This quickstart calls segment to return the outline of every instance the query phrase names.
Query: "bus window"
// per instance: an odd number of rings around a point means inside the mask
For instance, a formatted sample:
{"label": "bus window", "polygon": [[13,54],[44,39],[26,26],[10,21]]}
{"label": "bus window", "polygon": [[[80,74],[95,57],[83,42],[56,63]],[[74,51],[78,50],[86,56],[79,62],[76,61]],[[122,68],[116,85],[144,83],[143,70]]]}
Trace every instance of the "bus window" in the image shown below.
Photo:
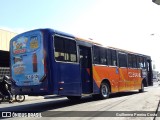
{"label": "bus window", "polygon": [[100,51],[100,64],[106,65],[107,60],[106,57],[106,53],[105,48],[101,48]]}
{"label": "bus window", "polygon": [[140,61],[139,65],[140,63],[140,68],[143,68],[144,66],[144,62],[143,57],[140,57]]}
{"label": "bus window", "polygon": [[118,53],[119,66],[120,67],[127,67],[127,57],[125,53]]}
{"label": "bus window", "polygon": [[112,58],[111,49],[108,49],[107,52],[108,57],[107,55],[108,58],[108,65],[112,65]]}
{"label": "bus window", "polygon": [[94,64],[98,64],[107,65],[107,56],[106,49],[101,47],[95,46],[94,47],[94,58],[93,56],[94,60]]}
{"label": "bus window", "polygon": [[68,39],[63,37],[55,36],[54,38],[55,54],[55,59],[58,61],[74,62],[77,62],[77,55],[76,46],[76,42],[73,40]]}
{"label": "bus window", "polygon": [[94,64],[100,64],[100,54],[99,53],[100,47],[96,46],[94,46],[94,58],[93,56],[94,60]]}
{"label": "bus window", "polygon": [[132,68],[132,55],[130,54],[128,54],[128,67]]}
{"label": "bus window", "polygon": [[117,66],[117,61],[116,50],[112,50],[112,64],[113,66]]}
{"label": "bus window", "polygon": [[137,68],[137,60],[136,57],[137,59],[136,55],[132,55],[133,67],[133,68]]}
{"label": "bus window", "polygon": [[146,62],[146,58],[144,56],[144,68],[147,67]]}
{"label": "bus window", "polygon": [[105,49],[105,52],[106,56],[105,54],[106,58],[106,65],[110,65],[108,63],[108,51],[109,50]]}
{"label": "bus window", "polygon": [[108,59],[108,65],[115,66],[117,66],[117,61],[116,50],[114,50],[108,49],[107,52],[108,57],[107,55]]}
{"label": "bus window", "polygon": [[137,68],[140,68],[140,56],[137,56]]}

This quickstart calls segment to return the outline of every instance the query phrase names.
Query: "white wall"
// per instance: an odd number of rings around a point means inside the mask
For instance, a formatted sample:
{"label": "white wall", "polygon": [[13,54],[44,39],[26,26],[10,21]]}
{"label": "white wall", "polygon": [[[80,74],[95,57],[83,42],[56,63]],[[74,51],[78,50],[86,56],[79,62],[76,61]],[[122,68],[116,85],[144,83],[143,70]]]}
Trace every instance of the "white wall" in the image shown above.
{"label": "white wall", "polygon": [[0,29],[0,50],[9,51],[9,48],[10,40],[16,35],[18,34],[16,33],[5,30]]}

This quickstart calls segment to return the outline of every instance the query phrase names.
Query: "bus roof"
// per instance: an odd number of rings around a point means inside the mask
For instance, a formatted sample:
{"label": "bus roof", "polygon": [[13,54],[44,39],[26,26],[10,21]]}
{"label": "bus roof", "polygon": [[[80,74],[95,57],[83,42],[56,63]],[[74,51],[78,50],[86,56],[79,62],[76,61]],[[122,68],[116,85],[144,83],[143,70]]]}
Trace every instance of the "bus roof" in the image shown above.
{"label": "bus roof", "polygon": [[34,31],[50,31],[48,32],[53,33],[64,36],[76,39],[77,40],[89,43],[94,45],[98,45],[98,46],[107,48],[116,50],[129,53],[132,54],[140,55],[141,56],[145,56],[150,58],[151,57],[143,54],[133,52],[126,50],[113,47],[109,46],[106,46],[106,47],[99,43],[91,40],[90,39],[86,39],[72,35],[73,34],[70,34],[57,30],[49,28],[41,28],[39,29],[31,30],[20,34],[14,37],[19,37],[20,35]]}
{"label": "bus roof", "polygon": [[131,54],[133,54],[143,56],[150,57],[150,56],[143,54],[130,51],[122,49],[109,46],[106,47],[108,48],[120,51],[125,52]]}
{"label": "bus roof", "polygon": [[93,41],[89,39],[87,40],[88,39],[84,39],[79,37],[75,37],[76,40],[78,40],[91,43],[93,44],[102,46],[100,43]]}

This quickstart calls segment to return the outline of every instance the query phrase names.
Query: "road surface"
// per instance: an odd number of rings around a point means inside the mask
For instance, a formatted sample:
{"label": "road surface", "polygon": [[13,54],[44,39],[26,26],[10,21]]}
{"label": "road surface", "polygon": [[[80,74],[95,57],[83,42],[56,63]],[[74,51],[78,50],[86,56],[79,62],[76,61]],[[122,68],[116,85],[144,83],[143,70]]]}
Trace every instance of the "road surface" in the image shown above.
{"label": "road surface", "polygon": [[[65,97],[61,97],[55,96],[48,98],[45,99],[41,98],[34,100],[28,100],[24,101],[26,102],[9,104],[10,103],[4,103],[0,105],[0,111],[14,111],[20,113],[25,112],[22,114],[15,114],[15,118],[13,118],[17,120],[22,118],[18,117],[17,119],[16,115],[18,115],[25,118],[22,119],[30,119],[24,116],[30,115],[32,116],[37,115],[37,117],[33,117],[32,119],[37,120],[41,117],[41,119],[46,119],[47,116],[47,120],[54,119],[59,119],[72,120],[70,119],[77,120],[82,120],[80,119],[90,120],[98,119],[117,120],[160,120],[160,116],[156,118],[158,107],[158,106],[160,99],[160,87],[156,83],[154,86],[145,88],[145,92],[141,93],[138,93],[138,91],[134,91],[126,92],[122,93],[112,94],[109,99],[103,100],[96,100],[89,96],[88,97],[84,97],[81,101],[75,102],[73,102],[69,100]],[[7,118],[10,119],[14,119],[12,118]],[[31,112],[30,114],[27,112]]]}

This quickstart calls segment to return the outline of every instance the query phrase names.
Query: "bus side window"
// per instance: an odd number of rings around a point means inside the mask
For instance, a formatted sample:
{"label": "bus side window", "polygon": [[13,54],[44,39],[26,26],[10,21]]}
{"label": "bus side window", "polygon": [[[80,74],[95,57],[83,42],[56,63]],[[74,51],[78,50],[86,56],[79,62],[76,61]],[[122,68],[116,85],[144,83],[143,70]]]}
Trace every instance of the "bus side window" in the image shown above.
{"label": "bus side window", "polygon": [[112,58],[111,49],[108,49],[107,52],[108,57],[107,55],[108,58],[108,65],[112,65]]}
{"label": "bus side window", "polygon": [[112,64],[113,66],[117,66],[117,57],[116,50],[112,50]]}
{"label": "bus side window", "polygon": [[107,64],[106,52],[105,48],[100,48],[100,64],[105,65]]}
{"label": "bus side window", "polygon": [[128,67],[132,68],[132,55],[130,54],[128,54]]}
{"label": "bus side window", "polygon": [[140,61],[139,65],[140,63],[140,68],[143,68],[144,66],[144,61],[143,57],[140,57]]}
{"label": "bus side window", "polygon": [[115,66],[117,66],[117,55],[116,50],[108,49],[107,50],[107,54],[108,62],[107,60],[108,65]]}
{"label": "bus side window", "polygon": [[147,66],[147,62],[145,56],[144,58],[144,68],[148,67]]}
{"label": "bus side window", "polygon": [[64,44],[63,39],[60,39],[60,37],[55,36],[54,44],[55,48],[55,59],[58,61],[64,61]]}
{"label": "bus side window", "polygon": [[120,67],[127,67],[127,55],[124,53],[118,53],[119,66]]}
{"label": "bus side window", "polygon": [[133,67],[133,68],[137,68],[137,56],[136,55],[132,55]]}
{"label": "bus side window", "polygon": [[137,68],[140,68],[140,56],[137,56]]}
{"label": "bus side window", "polygon": [[73,62],[77,62],[77,57],[76,42],[73,40],[62,37],[56,36],[54,38],[54,44],[55,50],[54,55],[56,60],[59,61]]}
{"label": "bus side window", "polygon": [[94,59],[94,64],[100,64],[100,57],[99,50],[100,52],[100,47],[96,46],[94,46],[94,54],[93,61]]}
{"label": "bus side window", "polygon": [[64,56],[60,55],[57,57],[56,56],[56,60],[60,61],[64,61]]}
{"label": "bus side window", "polygon": [[76,42],[73,40],[63,39],[66,40],[64,42],[65,46],[64,44],[65,48],[65,61],[74,62],[78,61],[77,60],[77,55],[76,46]]}

